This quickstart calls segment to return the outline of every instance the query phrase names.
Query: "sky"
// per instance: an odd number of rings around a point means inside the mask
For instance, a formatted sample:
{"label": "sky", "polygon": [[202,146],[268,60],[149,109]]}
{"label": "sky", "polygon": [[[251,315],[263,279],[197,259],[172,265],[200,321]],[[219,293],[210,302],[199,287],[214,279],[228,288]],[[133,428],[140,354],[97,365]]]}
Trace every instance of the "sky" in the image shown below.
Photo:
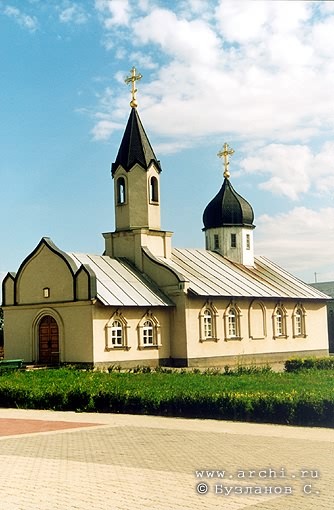
{"label": "sky", "polygon": [[113,183],[109,169],[115,159],[130,111],[130,86],[124,83],[133,65],[143,77],[137,84],[138,112],[157,157],[161,162],[161,203],[162,229],[173,231],[173,247],[205,248],[202,215],[206,206],[219,190],[223,180],[223,163],[217,156],[226,141],[235,151],[229,166],[232,186],[252,205],[255,215],[255,255],[264,255],[306,282],[334,281],[334,254],[333,87],[334,2],[194,0],[0,0],[0,189],[1,193],[0,280],[9,271],[15,271],[43,237],[50,237],[61,250],[102,254],[104,247],[102,233],[114,230]]}

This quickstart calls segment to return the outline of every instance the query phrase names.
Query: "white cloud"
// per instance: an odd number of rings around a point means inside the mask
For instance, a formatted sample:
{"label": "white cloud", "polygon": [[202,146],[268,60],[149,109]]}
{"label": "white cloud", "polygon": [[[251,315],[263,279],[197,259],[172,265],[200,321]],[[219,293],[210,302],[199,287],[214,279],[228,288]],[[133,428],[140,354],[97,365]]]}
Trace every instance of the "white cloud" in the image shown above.
{"label": "white cloud", "polygon": [[103,21],[105,28],[110,29],[115,26],[119,26],[121,25],[126,26],[129,24],[129,20],[131,11],[128,0],[95,0],[95,7],[99,13],[103,16]]}
{"label": "white cloud", "polygon": [[111,135],[115,130],[119,130],[121,126],[119,124],[106,119],[102,119],[97,122],[94,127],[92,131],[93,137],[94,140],[99,141],[105,140],[109,139]]}
{"label": "white cloud", "polygon": [[153,61],[152,57],[143,52],[137,51],[133,52],[132,52],[130,56],[131,62],[135,62],[137,67],[139,68],[150,69],[155,69],[159,68],[157,63]]}
{"label": "white cloud", "polygon": [[143,17],[134,23],[134,29],[139,42],[146,44],[154,43],[159,45],[162,50],[175,58],[179,59],[183,62],[190,62],[194,65],[197,63],[205,63],[209,62],[213,66],[217,61],[220,42],[217,36],[208,24],[200,19],[189,21],[185,19],[179,19],[175,13],[167,9],[155,9],[147,16]]}
{"label": "white cloud", "polygon": [[247,0],[239,0],[231,1],[221,0],[216,10],[216,19],[227,41],[242,44],[252,44],[260,42],[274,34],[280,34],[285,35],[299,31],[303,23],[311,16],[311,7],[305,2],[293,2],[280,1],[272,2],[264,1],[250,2]]}
{"label": "white cloud", "polygon": [[269,174],[271,177],[260,185],[261,188],[269,190],[276,194],[285,196],[293,200],[297,200],[301,195],[311,191],[314,192],[329,193],[334,190],[333,153],[333,148],[331,143],[326,143],[317,154],[313,154],[309,146],[303,145],[294,145],[270,144],[261,148],[257,148],[254,156],[248,156],[241,161],[240,166],[246,173],[261,174]]}
{"label": "white cloud", "polygon": [[231,2],[221,1],[216,10],[216,15],[217,21],[226,41],[232,42],[245,43],[261,40],[265,32],[265,26],[268,16],[268,7],[267,2],[257,1],[259,2],[237,1]]}
{"label": "white cloud", "polygon": [[[313,48],[317,55],[327,57],[331,57],[333,53],[333,34],[334,18],[334,14],[326,19],[317,23],[313,28],[312,31]],[[334,12],[334,3],[333,6],[333,14]]]}
{"label": "white cloud", "polygon": [[[313,271],[319,272],[319,281],[325,279],[334,279],[334,270],[328,275],[328,267],[333,259],[334,227],[334,208],[324,208],[317,211],[303,207],[297,207],[286,213],[279,214],[275,216],[263,215],[256,219],[257,227],[255,232],[256,238],[255,244],[257,254],[262,255],[276,262],[289,271],[309,281],[313,281]],[[326,275],[321,274],[322,267]]]}
{"label": "white cloud", "polygon": [[21,26],[25,28],[29,31],[33,33],[34,32],[38,29],[38,21],[36,17],[25,14],[17,8],[12,6],[6,6],[3,11],[4,14],[9,17],[13,19]]}
{"label": "white cloud", "polygon": [[[191,135],[195,145],[199,138],[229,134],[234,138],[251,140],[272,138],[281,143],[286,141],[304,144],[314,136],[323,134],[330,130],[332,125],[332,113],[329,107],[332,100],[332,72],[330,67],[331,57],[328,51],[330,32],[330,18],[321,18],[314,12],[315,2],[221,2],[216,10],[212,2],[206,3],[207,8],[206,15],[196,10],[186,17],[184,13],[185,5],[192,5],[190,0],[168,9],[153,7],[145,15],[139,8],[132,12],[133,18],[125,17],[129,24],[128,31],[120,33],[113,23],[109,24],[109,48],[126,47],[128,51],[121,54],[145,56],[140,65],[152,70],[160,63],[159,73],[142,81],[138,98],[141,108],[145,108],[146,123],[160,135],[177,138],[177,142],[187,142]],[[96,0],[96,8],[108,18],[113,1]],[[124,97],[124,87],[118,97]],[[132,48],[131,33],[135,42]],[[201,4],[194,2],[195,9]],[[120,37],[126,37],[120,44]]]}
{"label": "white cloud", "polygon": [[75,3],[60,12],[62,13],[59,14],[59,18],[62,23],[66,23],[83,24],[87,22],[89,17],[87,12],[85,11],[83,7]]}

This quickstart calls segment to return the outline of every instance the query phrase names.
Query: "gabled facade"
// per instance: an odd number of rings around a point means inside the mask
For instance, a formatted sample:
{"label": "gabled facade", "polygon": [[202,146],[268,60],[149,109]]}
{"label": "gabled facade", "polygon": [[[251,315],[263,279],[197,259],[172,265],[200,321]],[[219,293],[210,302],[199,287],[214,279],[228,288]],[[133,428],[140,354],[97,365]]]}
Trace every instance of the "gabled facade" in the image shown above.
{"label": "gabled facade", "polygon": [[115,210],[115,231],[103,234],[105,241],[104,255],[66,253],[57,248],[50,239],[44,238],[22,263],[17,273],[8,273],[3,283],[3,304],[5,319],[5,359],[23,358],[25,362],[48,364],[64,363],[86,363],[97,366],[173,365],[180,366],[215,366],[245,362],[260,363],[281,361],[293,355],[328,355],[328,344],[326,310],[326,295],[302,282],[263,257],[254,257],[253,232],[254,213],[250,204],[234,190],[227,173],[220,191],[205,209],[203,217],[206,246],[204,250],[171,249],[172,232],[160,230],[160,166],[140,120],[136,107],[132,106],[131,112],[119,150],[112,168]]}

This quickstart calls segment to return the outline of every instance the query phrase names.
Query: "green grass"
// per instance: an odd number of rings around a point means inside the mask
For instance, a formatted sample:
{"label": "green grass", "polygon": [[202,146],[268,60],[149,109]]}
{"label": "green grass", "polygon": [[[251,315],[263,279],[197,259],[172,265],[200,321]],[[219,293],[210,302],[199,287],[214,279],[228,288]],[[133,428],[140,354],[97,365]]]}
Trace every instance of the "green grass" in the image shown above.
{"label": "green grass", "polygon": [[100,412],[151,414],[170,416],[194,417],[304,425],[334,427],[334,370],[305,370],[300,372],[282,373],[269,372],[229,374],[178,372],[166,373],[162,372],[134,373],[113,371],[109,373],[103,373],[62,368],[57,370],[42,370],[30,372],[20,372],[4,373],[0,376],[0,407],[9,407]]}

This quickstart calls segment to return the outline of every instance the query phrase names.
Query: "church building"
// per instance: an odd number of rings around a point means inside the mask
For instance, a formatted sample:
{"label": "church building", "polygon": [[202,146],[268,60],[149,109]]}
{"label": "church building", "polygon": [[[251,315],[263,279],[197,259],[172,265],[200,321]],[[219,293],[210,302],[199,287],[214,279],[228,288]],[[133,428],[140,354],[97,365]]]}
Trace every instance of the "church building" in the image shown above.
{"label": "church building", "polygon": [[225,172],[222,187],[203,211],[203,225],[205,249],[190,249],[172,248],[172,232],[160,229],[160,174],[162,169],[138,115],[135,84],[140,77],[133,68],[128,82],[132,83],[131,111],[117,155],[111,170],[114,187],[115,231],[104,233],[105,249],[103,255],[61,251],[49,238],[44,237],[22,263],[16,273],[8,273],[3,282],[4,336],[5,359],[23,358],[24,362],[38,364],[81,363],[103,368],[114,366],[130,367],[139,365],[200,366],[221,366],[239,363],[272,363],[282,361],[292,356],[328,356],[326,295],[296,278],[263,256],[254,256],[254,214],[252,206],[234,190],[230,178],[228,157],[234,152],[226,143],[219,155],[224,158]]}

